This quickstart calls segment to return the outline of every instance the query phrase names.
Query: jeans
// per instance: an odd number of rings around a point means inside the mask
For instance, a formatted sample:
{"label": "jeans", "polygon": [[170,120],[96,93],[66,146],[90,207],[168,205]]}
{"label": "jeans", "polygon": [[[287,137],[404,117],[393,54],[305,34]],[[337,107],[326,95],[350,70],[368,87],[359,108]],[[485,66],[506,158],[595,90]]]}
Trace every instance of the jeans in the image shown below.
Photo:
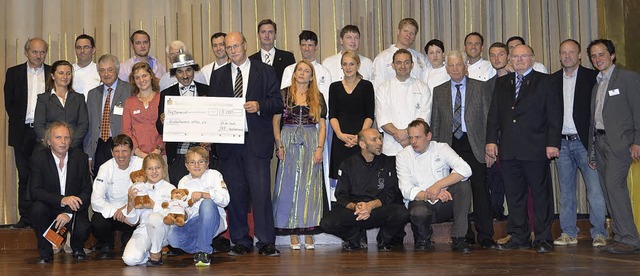
{"label": "jeans", "polygon": [[199,208],[199,214],[196,216],[189,219],[183,227],[172,226],[169,232],[168,239],[170,245],[174,247],[179,248],[189,253],[203,252],[211,254],[213,251],[212,245],[212,240],[219,226],[221,218],[218,212],[217,206],[212,199],[202,199]]}
{"label": "jeans", "polygon": [[590,232],[592,237],[599,235],[606,237],[608,236],[605,228],[605,218],[606,210],[604,198],[597,171],[590,168],[588,162],[588,153],[581,141],[577,140],[569,141],[563,138],[561,146],[560,156],[557,160],[557,164],[560,192],[560,222],[562,232],[574,238],[577,237],[579,230],[576,224],[577,203],[576,196],[576,172],[579,168],[585,183],[587,192],[587,197],[589,204],[589,215],[590,221],[593,226]]}

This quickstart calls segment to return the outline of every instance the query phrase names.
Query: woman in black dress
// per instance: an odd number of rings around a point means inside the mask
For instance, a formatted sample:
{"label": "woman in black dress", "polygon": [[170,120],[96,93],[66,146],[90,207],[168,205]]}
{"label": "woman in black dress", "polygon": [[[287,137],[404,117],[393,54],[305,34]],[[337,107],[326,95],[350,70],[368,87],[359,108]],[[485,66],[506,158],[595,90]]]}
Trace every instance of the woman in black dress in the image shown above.
{"label": "woman in black dress", "polygon": [[372,83],[362,79],[362,75],[358,71],[360,64],[360,60],[358,54],[352,51],[345,51],[341,60],[341,66],[344,73],[344,77],[342,81],[332,83],[329,90],[329,114],[330,122],[333,132],[330,161],[330,178],[337,179],[340,163],[349,156],[360,151],[357,141],[357,134],[360,130],[371,127],[374,117],[375,100],[374,95],[374,89]]}

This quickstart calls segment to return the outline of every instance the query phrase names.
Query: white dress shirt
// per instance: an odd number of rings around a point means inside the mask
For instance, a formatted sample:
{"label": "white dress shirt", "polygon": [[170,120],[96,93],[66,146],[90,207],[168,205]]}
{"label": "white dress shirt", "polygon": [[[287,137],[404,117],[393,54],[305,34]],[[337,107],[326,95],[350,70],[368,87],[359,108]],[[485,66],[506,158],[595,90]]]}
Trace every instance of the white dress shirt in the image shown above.
{"label": "white dress shirt", "polygon": [[33,123],[37,101],[37,95],[45,92],[45,84],[44,63],[40,68],[34,69],[27,65],[27,87],[28,91],[27,106],[25,120],[25,124]]}
{"label": "white dress shirt", "polygon": [[[235,86],[235,82],[237,75],[237,68],[239,67],[241,71],[242,75],[243,90],[242,95],[244,102],[246,102],[246,97],[248,84],[249,74],[251,63],[250,59],[248,58],[247,58],[244,63],[239,66],[238,67],[235,63],[231,63],[231,71],[232,83],[232,87]],[[245,118],[244,129],[246,133],[248,130],[248,125],[247,120],[245,115]]]}
{"label": "white dress shirt", "polygon": [[571,76],[568,76],[563,69],[563,103],[564,109],[562,133],[563,135],[576,134],[578,133],[573,118],[573,107],[574,101],[576,80],[577,80],[578,69],[576,68]]}
{"label": "white dress shirt", "polygon": [[[273,64],[275,53],[275,47],[273,47],[268,51],[267,51],[261,48],[260,50],[262,62],[271,66],[273,66]],[[265,62],[267,59],[267,54],[269,54],[269,63]]]}

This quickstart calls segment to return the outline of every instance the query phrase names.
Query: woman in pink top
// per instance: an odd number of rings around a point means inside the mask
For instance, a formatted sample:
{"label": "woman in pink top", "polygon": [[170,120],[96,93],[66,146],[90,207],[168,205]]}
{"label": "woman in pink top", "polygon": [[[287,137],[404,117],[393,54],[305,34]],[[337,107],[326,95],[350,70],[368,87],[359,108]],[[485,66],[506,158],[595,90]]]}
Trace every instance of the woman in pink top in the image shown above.
{"label": "woman in pink top", "polygon": [[132,138],[134,145],[134,154],[142,159],[151,153],[164,154],[164,143],[161,136],[158,132],[155,125],[158,114],[158,107],[160,99],[159,86],[159,82],[148,63],[138,62],[133,66],[131,74],[129,78],[130,83],[135,84],[132,88],[132,96],[125,101],[122,125],[122,132]]}

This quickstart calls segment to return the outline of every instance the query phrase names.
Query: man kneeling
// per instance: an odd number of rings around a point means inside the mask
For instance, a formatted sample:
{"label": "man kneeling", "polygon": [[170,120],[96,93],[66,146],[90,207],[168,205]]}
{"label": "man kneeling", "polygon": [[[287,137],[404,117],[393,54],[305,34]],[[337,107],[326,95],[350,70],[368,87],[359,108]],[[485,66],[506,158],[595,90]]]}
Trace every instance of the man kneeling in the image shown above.
{"label": "man kneeling", "polygon": [[431,236],[433,232],[431,224],[447,221],[453,217],[454,221],[452,228],[452,249],[457,252],[470,253],[471,250],[465,239],[468,225],[467,217],[471,201],[471,189],[467,178],[472,174],[470,166],[445,143],[431,141],[432,135],[429,124],[424,121],[420,120],[413,120],[408,127],[408,133],[411,145],[406,147],[396,155],[396,165],[400,189],[404,198],[410,202],[408,206],[416,250],[426,250],[432,247]]}

